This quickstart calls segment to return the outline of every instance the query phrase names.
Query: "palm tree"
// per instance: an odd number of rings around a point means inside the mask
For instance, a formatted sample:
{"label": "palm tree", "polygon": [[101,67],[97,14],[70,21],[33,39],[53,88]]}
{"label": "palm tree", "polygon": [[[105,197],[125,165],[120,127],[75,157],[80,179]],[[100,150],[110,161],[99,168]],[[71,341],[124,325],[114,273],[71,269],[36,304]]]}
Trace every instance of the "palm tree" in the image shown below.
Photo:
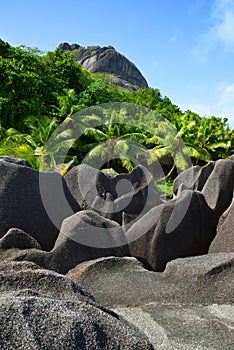
{"label": "palm tree", "polygon": [[121,166],[125,168],[128,172],[132,170],[137,157],[142,154],[146,154],[147,150],[143,145],[147,138],[145,135],[139,132],[137,127],[123,122],[123,111],[117,112],[113,109],[111,112],[110,118],[100,125],[95,127],[86,127],[83,134],[92,141],[80,146],[80,150],[84,153],[86,153],[85,160],[88,163],[99,165],[100,160],[104,164],[109,168],[112,159],[119,159]]}
{"label": "palm tree", "polygon": [[195,162],[201,160],[208,161],[214,159],[224,158],[228,156],[229,152],[231,152],[232,144],[233,137],[232,132],[227,124],[227,119],[223,119],[215,117],[206,117],[202,118],[192,112],[188,111],[180,118],[180,122],[177,129],[180,129],[180,135],[184,142],[191,150],[191,157],[195,158]]}
{"label": "palm tree", "polygon": [[[58,126],[56,118],[44,117],[39,118],[29,117],[25,119],[25,123],[28,133],[22,133],[12,128],[8,129],[0,128],[0,155],[10,155],[27,160],[35,169],[42,170],[47,170],[52,168],[59,169],[64,173],[65,167],[56,168],[55,158],[54,154],[64,148],[71,147],[75,140],[68,137],[69,133],[69,129],[65,134],[64,132],[57,135],[57,139],[54,147],[48,147],[49,140],[53,132],[56,128]],[[70,161],[69,165],[71,165]]]}
{"label": "palm tree", "polygon": [[165,177],[166,178],[170,176],[176,167],[184,171],[189,165],[189,160],[186,153],[184,145],[180,136],[175,127],[167,120],[163,120],[158,123],[157,127],[154,128],[154,132],[153,136],[148,139],[148,144],[150,144],[150,148],[148,152],[148,164],[151,165],[157,161],[162,161],[163,158],[171,157],[173,161],[172,167],[168,173]]}
{"label": "palm tree", "polygon": [[60,117],[64,118],[69,117],[73,114],[79,110],[78,102],[78,98],[76,93],[74,89],[69,89],[65,88],[64,90],[63,88],[64,95],[61,95],[57,93],[54,93],[54,94],[57,99],[59,107],[55,106],[53,107],[55,108],[57,112],[56,114]]}
{"label": "palm tree", "polygon": [[167,120],[165,119],[159,122],[158,123],[154,130],[154,135],[148,139],[148,142],[151,146],[153,148],[149,150],[149,155],[148,162],[150,166],[155,160],[159,161],[166,157],[171,157],[173,161],[172,167],[166,176],[166,178],[170,177],[170,176],[176,167],[180,170],[184,170],[192,165],[190,157],[201,160],[206,161],[206,162],[211,160],[211,155],[206,148],[205,148],[193,141],[196,137],[194,130],[196,123],[195,121],[189,121],[184,117],[184,123],[180,127],[179,131]]}
{"label": "palm tree", "polygon": [[14,156],[19,158],[26,159],[33,167],[37,168],[37,160],[35,156],[33,148],[29,145],[28,145],[26,140],[29,135],[25,133],[21,133],[17,130],[13,128],[6,129],[4,128],[0,125],[0,155],[5,155]]}

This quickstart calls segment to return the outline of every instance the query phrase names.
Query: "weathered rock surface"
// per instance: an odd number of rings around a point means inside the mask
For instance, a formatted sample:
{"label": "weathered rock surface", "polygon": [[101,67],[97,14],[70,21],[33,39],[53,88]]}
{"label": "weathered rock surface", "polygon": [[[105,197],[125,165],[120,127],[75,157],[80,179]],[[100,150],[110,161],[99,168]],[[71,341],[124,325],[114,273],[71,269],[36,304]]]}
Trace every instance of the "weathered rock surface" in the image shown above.
{"label": "weathered rock surface", "polygon": [[13,162],[0,161],[0,238],[11,228],[18,228],[26,232],[37,240],[44,250],[50,250],[53,246],[58,234],[63,220],[67,217],[81,209],[69,191],[65,182],[61,175],[53,172],[41,173],[29,167],[11,163]]}
{"label": "weathered rock surface", "polygon": [[117,223],[102,217],[98,214],[92,211],[82,211],[64,220],[56,243],[47,260],[49,263],[50,268],[61,273],[65,273],[78,264],[84,261],[100,257],[109,256],[122,256],[129,255],[128,245],[122,229]]}
{"label": "weathered rock surface", "polygon": [[95,300],[108,307],[125,307],[129,306],[136,307],[143,304],[152,303],[164,305],[182,305],[186,306],[234,303],[233,285],[234,281],[234,253],[218,253],[216,254],[210,254],[194,257],[173,260],[167,264],[166,270],[162,273],[146,270],[143,266],[137,259],[130,257],[118,258],[120,257],[109,257],[88,261],[78,265],[66,274],[76,283],[80,284],[95,297]]}
{"label": "weathered rock surface", "polygon": [[98,214],[92,211],[88,211],[84,210],[73,215],[64,220],[60,232],[53,248],[50,252],[34,249],[10,249],[6,250],[0,249],[0,261],[31,261],[44,268],[53,270],[60,273],[64,274],[81,262],[101,257],[112,256],[112,255],[121,257],[130,255],[126,238],[120,225],[115,222],[104,218]]}
{"label": "weathered rock surface", "polygon": [[16,164],[29,167],[32,168],[31,164],[27,161],[26,160],[11,156],[0,156],[0,161],[4,161],[10,163]]}
{"label": "weathered rock surface", "polygon": [[154,350],[152,346],[146,337],[135,328],[122,319],[115,313],[96,304],[88,293],[69,279],[53,272],[39,269],[36,265],[24,263],[16,263],[7,265],[0,265],[0,278],[5,284],[1,284],[0,309],[0,347],[7,350],[16,349],[36,349],[77,349],[81,350],[92,349],[115,349]]}
{"label": "weathered rock surface", "polygon": [[[138,166],[129,174],[110,176],[87,166],[79,166],[71,170],[66,177],[67,185],[60,175],[55,173],[39,173],[31,168],[11,160],[0,160],[0,263],[0,301],[0,349],[17,349],[153,349],[149,342],[135,326],[147,334],[157,349],[169,349],[232,350],[234,342],[233,286],[234,282],[234,252],[207,254],[205,253],[233,249],[233,203],[225,213],[233,198],[234,161],[230,160],[211,162],[204,167],[191,169],[179,175],[174,184],[174,190],[178,199],[163,202],[150,174],[144,167]],[[136,326],[131,325],[112,310],[116,311]],[[69,278],[49,270],[68,274]],[[92,295],[103,305],[96,304]]]}
{"label": "weathered rock surface", "polygon": [[231,203],[233,198],[234,182],[234,162],[231,160],[227,160],[221,159],[217,161],[216,160],[213,170],[207,180],[202,190],[204,196],[208,205],[214,212],[218,218],[221,216],[224,211],[228,208]]}
{"label": "weathered rock surface", "polygon": [[116,51],[114,47],[110,46],[106,47],[94,46],[82,47],[76,44],[69,45],[68,43],[63,43],[59,45],[59,49],[63,51],[78,50],[78,51],[75,55],[74,59],[80,63],[84,67],[89,70],[94,72],[114,74],[113,83],[124,87],[130,89],[148,88],[148,85],[145,79],[137,67],[123,55]]}
{"label": "weathered rock surface", "polygon": [[163,273],[159,273],[145,270],[141,264],[134,258],[120,258],[112,257],[99,259],[81,264],[69,272],[68,276],[76,282],[81,284],[94,295],[97,301],[111,308],[144,331],[154,345],[161,349],[169,350],[178,349],[191,349],[211,350],[232,349],[234,338],[234,305],[233,285],[234,281],[234,253],[220,253],[175,260],[168,263],[166,269]]}
{"label": "weathered rock surface", "polygon": [[10,249],[14,248],[23,249],[33,249],[33,248],[37,249],[41,249],[41,247],[39,243],[31,236],[22,230],[17,228],[12,228],[8,230],[8,232],[1,238],[0,239],[0,249]]}
{"label": "weathered rock surface", "polygon": [[160,197],[160,192],[154,185],[152,176],[146,168],[140,165],[134,168],[130,174],[122,174],[115,176],[109,176],[106,174],[85,164],[82,164],[75,167],[66,174],[65,179],[72,194],[76,199],[81,207],[81,208],[94,210],[103,216],[122,224],[122,219],[123,213],[130,215],[134,218],[145,213],[153,207],[163,203]]}
{"label": "weathered rock surface", "polygon": [[228,208],[231,203],[233,197],[234,183],[234,163],[232,159],[221,159],[216,161],[212,161],[201,167],[197,166],[191,167],[179,174],[176,178],[173,183],[173,193],[178,196],[179,196],[182,191],[188,189],[199,191],[203,193],[208,204],[218,217]]}
{"label": "weathered rock surface", "polygon": [[156,271],[163,271],[169,261],[178,258],[206,254],[208,251],[210,244],[214,238],[216,233],[217,219],[213,211],[208,206],[201,192],[187,190],[182,192],[179,198],[156,207],[150,210],[126,231],[126,236],[129,246],[131,256],[138,258],[148,267]]}
{"label": "weathered rock surface", "polygon": [[[210,162],[203,166],[193,166],[182,172],[177,176],[173,183],[173,193],[178,196],[182,190],[183,189],[182,184],[186,190],[187,189],[198,191],[202,191],[203,188],[209,176],[213,170],[215,165],[215,161],[210,161]],[[180,187],[180,191],[178,193],[178,191]]]}
{"label": "weathered rock surface", "polygon": [[223,214],[220,218],[218,225],[217,232],[217,233],[209,248],[209,253],[226,252],[234,252],[234,200],[231,205]]}
{"label": "weathered rock surface", "polygon": [[157,344],[158,349],[163,350],[191,350],[195,349],[200,350],[232,350],[234,342],[234,334],[233,330],[234,324],[234,308],[233,304],[184,307],[185,306],[172,306],[170,305],[164,306],[153,304],[134,308],[115,308],[114,311],[143,330],[153,344]]}

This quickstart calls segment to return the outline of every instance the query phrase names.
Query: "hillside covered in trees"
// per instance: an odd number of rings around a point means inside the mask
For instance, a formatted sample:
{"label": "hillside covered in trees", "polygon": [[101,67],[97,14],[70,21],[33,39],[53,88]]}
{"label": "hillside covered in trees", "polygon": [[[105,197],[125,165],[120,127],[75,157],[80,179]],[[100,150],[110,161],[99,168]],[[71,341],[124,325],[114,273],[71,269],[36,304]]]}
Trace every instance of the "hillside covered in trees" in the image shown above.
{"label": "hillside covered in trees", "polygon": [[[201,117],[191,111],[182,112],[179,107],[172,103],[169,98],[161,95],[159,89],[147,88],[129,91],[112,83],[111,75],[89,72],[73,59],[77,51],[62,51],[57,49],[53,52],[42,53],[38,50],[25,47],[13,47],[0,39],[0,155],[12,155],[26,159],[36,168],[42,170],[46,160],[54,168],[61,160],[48,153],[46,146],[53,132],[57,131],[57,142],[55,152],[63,148],[67,150],[65,162],[73,161],[77,165],[88,154],[87,159],[94,159],[107,154],[102,167],[110,167],[117,171],[130,171],[134,165],[134,160],[128,159],[127,154],[131,146],[131,153],[144,160],[149,166],[158,160],[165,165],[169,174],[173,172],[175,166],[182,170],[188,166],[187,158],[191,159],[193,164],[200,164],[221,158],[227,158],[234,153],[234,135],[228,124],[228,120],[215,117]],[[129,122],[128,105],[142,106],[145,112],[136,120]],[[100,114],[97,109],[93,109],[93,113],[82,112],[93,106],[98,106],[102,104],[110,104],[105,107],[104,118]],[[119,114],[111,109],[110,103],[122,103]],[[74,127],[80,128],[80,136],[78,140],[71,134]],[[108,158],[108,147],[117,154],[115,161]],[[77,111],[79,116],[79,125],[74,124],[73,116]],[[129,146],[128,139],[135,141],[134,145]],[[123,112],[124,105],[127,109]]]}

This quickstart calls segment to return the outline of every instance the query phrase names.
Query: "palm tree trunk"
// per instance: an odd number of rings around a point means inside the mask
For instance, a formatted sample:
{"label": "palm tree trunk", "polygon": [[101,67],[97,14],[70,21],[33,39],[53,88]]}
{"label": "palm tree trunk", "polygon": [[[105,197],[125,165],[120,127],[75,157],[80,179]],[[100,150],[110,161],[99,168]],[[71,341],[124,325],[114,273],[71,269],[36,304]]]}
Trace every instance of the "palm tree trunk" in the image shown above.
{"label": "palm tree trunk", "polygon": [[163,181],[164,181],[168,178],[169,178],[171,174],[172,174],[176,166],[176,164],[174,163],[171,169],[167,175],[163,178],[159,179],[158,182]]}

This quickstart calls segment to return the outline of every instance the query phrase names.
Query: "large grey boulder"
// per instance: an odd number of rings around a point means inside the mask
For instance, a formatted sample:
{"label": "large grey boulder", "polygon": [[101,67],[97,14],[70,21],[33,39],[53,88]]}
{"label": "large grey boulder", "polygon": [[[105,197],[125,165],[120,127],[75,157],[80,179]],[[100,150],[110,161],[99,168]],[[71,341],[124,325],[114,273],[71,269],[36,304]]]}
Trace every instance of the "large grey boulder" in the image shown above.
{"label": "large grey boulder", "polygon": [[178,196],[179,196],[182,191],[188,189],[194,190],[202,192],[208,204],[215,214],[219,218],[222,214],[229,206],[231,202],[233,197],[234,181],[234,162],[230,159],[221,159],[216,161],[212,161],[208,163],[203,167],[195,166],[188,169],[179,174],[174,181],[173,186],[173,193]]}
{"label": "large grey boulder", "polygon": [[153,347],[145,336],[138,330],[122,319],[115,313],[95,303],[92,297],[82,288],[74,283],[70,279],[50,271],[42,270],[35,265],[30,265],[26,263],[15,263],[7,265],[0,266],[0,278],[5,284],[1,284],[0,309],[0,339],[1,349],[11,350],[26,349],[34,350],[39,349],[77,349],[81,350],[94,349],[106,350],[112,349],[153,350]]}
{"label": "large grey boulder", "polygon": [[234,200],[231,205],[223,214],[220,218],[218,224],[217,233],[209,248],[209,253],[226,252],[234,252]]}
{"label": "large grey boulder", "polygon": [[67,217],[81,209],[68,189],[65,181],[62,176],[55,172],[41,173],[29,167],[3,161],[0,161],[0,238],[11,228],[18,228],[26,232],[30,235],[35,238],[44,250],[50,250],[53,246],[58,234],[63,220]]}
{"label": "large grey boulder", "polygon": [[81,262],[101,257],[112,256],[129,256],[130,254],[126,238],[120,225],[112,221],[107,219],[92,211],[88,211],[84,210],[79,212],[64,220],[53,249],[49,252],[36,249],[7,249],[9,250],[0,249],[0,261],[31,261],[44,268],[53,270],[58,272],[64,274]]}
{"label": "large grey boulder", "polygon": [[221,305],[194,306],[190,307],[177,305],[162,305],[152,304],[139,307],[127,308],[119,307],[112,309],[130,322],[145,332],[153,345],[156,344],[158,349],[163,350],[233,350],[234,336],[233,332],[234,322],[234,306],[226,303]]}
{"label": "large grey boulder", "polygon": [[203,188],[208,178],[213,170],[215,165],[215,161],[210,161],[210,162],[203,166],[202,167],[197,165],[191,167],[186,170],[181,172],[175,179],[173,183],[173,192],[175,195],[179,195],[183,189],[188,189],[198,191],[202,191]]}
{"label": "large grey boulder", "polygon": [[12,228],[8,230],[8,232],[1,238],[0,239],[0,250],[3,249],[10,249],[14,248],[23,249],[33,249],[33,248],[37,249],[41,249],[41,247],[39,243],[31,236],[22,230],[17,228]]}
{"label": "large grey boulder", "polygon": [[[148,84],[137,67],[123,55],[116,51],[114,47],[110,46],[106,47],[94,46],[82,47],[76,44],[70,45],[67,43],[63,43],[59,45],[59,49],[62,51],[78,50],[74,57],[74,60],[78,61],[82,66],[89,70],[93,72],[106,73],[113,74],[114,76],[113,82],[119,85],[127,88],[136,90],[140,88],[148,88]],[[116,83],[116,78],[119,80]]]}
{"label": "large grey boulder", "polygon": [[234,297],[233,293],[234,273],[234,253],[219,253],[174,260],[168,263],[165,271],[161,273],[145,270],[141,264],[134,258],[124,258],[108,257],[82,263],[68,272],[68,276],[77,283],[82,284],[89,292],[93,294],[98,302],[116,311],[139,328],[146,332],[152,343],[160,349],[166,350],[183,349],[189,350],[193,349],[212,350],[232,349],[234,337],[233,329],[234,321]]}
{"label": "large grey boulder", "polygon": [[136,222],[125,233],[129,246],[131,256],[138,258],[148,267],[156,271],[163,271],[168,261],[178,258],[206,254],[208,251],[210,244],[214,238],[216,233],[217,219],[212,209],[209,208],[201,192],[187,190],[182,192],[177,199],[158,206],[152,209]]}
{"label": "large grey boulder", "polygon": [[151,303],[166,305],[180,305],[189,306],[234,303],[233,285],[234,281],[234,253],[218,253],[193,257],[176,259],[168,263],[164,272],[155,272],[145,269],[141,263],[135,258],[129,257],[106,257],[84,262],[71,269],[67,274],[74,282],[80,284],[95,297],[95,300],[104,305],[110,307],[118,307],[136,306]]}
{"label": "large grey boulder", "polygon": [[85,164],[81,164],[73,168],[66,174],[65,179],[71,192],[78,202],[81,208],[94,210],[103,216],[122,224],[122,219],[123,213],[131,215],[135,218],[146,213],[149,209],[164,202],[160,199],[161,192],[154,186],[153,177],[146,168],[140,165],[134,168],[132,172],[128,174],[120,174],[116,176],[109,176],[103,172]]}
{"label": "large grey boulder", "polygon": [[13,156],[0,156],[0,161],[2,161],[6,162],[20,165],[25,166],[32,168],[31,164],[27,161],[23,159],[18,158]]}
{"label": "large grey boulder", "polygon": [[50,253],[48,260],[50,268],[63,274],[80,263],[84,261],[100,257],[109,256],[122,256],[129,255],[128,245],[122,229],[117,223],[102,217],[98,214],[92,211],[82,211],[64,220],[60,232],[53,249]]}
{"label": "large grey boulder", "polygon": [[114,201],[113,208],[114,206],[114,218],[117,222],[122,223],[123,217],[123,213],[136,219],[148,212],[150,209],[163,203],[160,190],[154,185],[154,181],[153,177],[149,171],[142,165],[138,165],[133,169],[131,173],[127,174],[120,174],[113,179],[112,181],[116,190],[117,195]]}
{"label": "large grey boulder", "polygon": [[67,183],[69,189],[79,204],[82,209],[91,209],[96,197],[98,196],[101,198],[106,199],[107,192],[108,193],[112,194],[113,190],[111,182],[111,179],[102,172],[86,164],[81,164],[72,168],[64,177]]}
{"label": "large grey boulder", "polygon": [[202,190],[204,196],[208,205],[214,212],[218,218],[221,216],[224,211],[228,208],[231,203],[233,198],[234,182],[234,162],[231,160],[221,159],[217,161],[216,160],[214,168],[207,180]]}
{"label": "large grey boulder", "polygon": [[188,189],[194,190],[195,189],[194,186],[196,179],[197,175],[199,172],[201,168],[200,166],[196,165],[197,166],[192,166],[187,169],[183,171],[174,179],[173,184],[173,192],[176,196],[177,194],[178,190],[183,184]]}

